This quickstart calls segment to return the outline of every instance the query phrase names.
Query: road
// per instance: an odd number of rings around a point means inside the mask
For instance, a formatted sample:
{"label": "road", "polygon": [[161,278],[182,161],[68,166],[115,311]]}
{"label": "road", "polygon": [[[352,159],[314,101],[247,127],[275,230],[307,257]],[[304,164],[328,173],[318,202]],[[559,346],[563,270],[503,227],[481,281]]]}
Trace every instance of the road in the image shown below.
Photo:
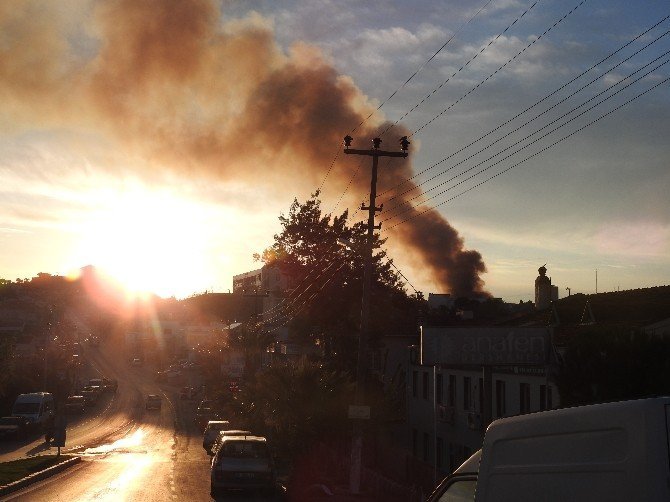
{"label": "road", "polygon": [[[210,459],[202,447],[202,434],[193,423],[193,416],[197,401],[178,400],[177,389],[156,384],[149,368],[127,366],[123,361],[120,350],[103,344],[98,348],[87,347],[84,356],[87,367],[81,371],[91,377],[102,375],[118,379],[119,386],[116,394],[105,397],[95,410],[78,419],[69,419],[66,446],[61,452],[79,454],[83,461],[59,474],[10,495],[0,500],[38,501],[167,501],[171,500],[210,501],[209,486]],[[19,443],[3,443],[0,449],[0,462],[45,453],[47,448],[41,436]],[[162,395],[162,410],[144,410],[144,397],[150,393]],[[231,498],[250,500],[249,494],[238,494]]]}

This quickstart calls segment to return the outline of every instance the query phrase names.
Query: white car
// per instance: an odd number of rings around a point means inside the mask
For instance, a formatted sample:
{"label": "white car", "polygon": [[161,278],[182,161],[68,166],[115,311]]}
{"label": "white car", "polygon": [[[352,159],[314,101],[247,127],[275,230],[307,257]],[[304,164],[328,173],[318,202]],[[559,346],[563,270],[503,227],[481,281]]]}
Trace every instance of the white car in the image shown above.
{"label": "white car", "polygon": [[207,451],[208,455],[211,451],[211,448],[220,431],[230,429],[230,422],[221,420],[210,420],[205,428],[203,436],[203,448]]}
{"label": "white car", "polygon": [[269,492],[274,491],[276,482],[276,473],[274,463],[266,438],[257,436],[232,436],[224,438],[212,462],[210,481],[211,496],[215,497],[220,493],[226,490],[242,490],[246,489],[255,490],[260,489]]}
{"label": "white car", "polygon": [[253,435],[250,431],[246,430],[223,430],[218,432],[218,434],[211,447],[209,451],[209,456],[215,456],[223,441],[226,437],[235,436],[251,436]]}

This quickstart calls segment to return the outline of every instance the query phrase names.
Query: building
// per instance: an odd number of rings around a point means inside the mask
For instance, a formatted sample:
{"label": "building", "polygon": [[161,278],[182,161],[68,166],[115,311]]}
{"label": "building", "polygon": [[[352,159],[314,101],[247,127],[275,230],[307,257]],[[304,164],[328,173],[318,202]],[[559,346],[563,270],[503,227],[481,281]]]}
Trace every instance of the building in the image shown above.
{"label": "building", "polygon": [[257,294],[261,292],[262,277],[261,279],[262,268],[239,274],[233,276],[233,294]]}
{"label": "building", "polygon": [[452,471],[481,446],[486,426],[494,419],[553,408],[558,405],[558,392],[550,377],[552,364],[551,335],[549,327],[507,327],[466,325],[462,326],[422,327],[421,344],[411,349],[407,390],[408,418],[408,449],[411,453],[415,470],[433,474],[424,484],[429,485]]}
{"label": "building", "polygon": [[485,428],[489,421],[499,418],[560,407],[560,397],[553,378],[565,349],[574,337],[588,336],[598,330],[609,332],[637,329],[654,336],[670,336],[670,285],[632,290],[588,295],[577,293],[550,303],[550,308],[519,313],[482,322],[477,320],[442,326],[423,326],[420,344],[410,349],[407,382],[407,448],[411,454],[412,477],[423,480],[425,486],[449,473],[481,445]]}
{"label": "building", "polygon": [[436,309],[443,308],[447,310],[451,310],[454,306],[456,300],[449,294],[443,294],[429,293],[428,298],[428,307],[431,309]]}
{"label": "building", "polygon": [[535,280],[535,305],[536,309],[541,310],[548,308],[551,304],[552,301],[558,301],[558,287],[551,284],[551,278],[546,276],[547,270],[545,266],[541,266],[538,270],[539,275]]}

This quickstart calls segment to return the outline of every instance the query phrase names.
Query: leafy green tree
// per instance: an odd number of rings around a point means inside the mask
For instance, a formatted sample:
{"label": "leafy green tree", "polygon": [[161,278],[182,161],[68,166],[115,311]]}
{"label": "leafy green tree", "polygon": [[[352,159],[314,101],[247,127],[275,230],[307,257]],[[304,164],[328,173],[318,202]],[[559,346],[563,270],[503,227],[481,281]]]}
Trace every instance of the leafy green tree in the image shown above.
{"label": "leafy green tree", "polygon": [[[287,310],[283,312],[290,321],[290,328],[294,338],[318,341],[324,349],[328,363],[337,369],[353,370],[360,323],[363,267],[367,238],[366,223],[360,222],[348,225],[348,211],[336,216],[322,212],[318,191],[302,204],[295,199],[287,215],[279,216],[282,231],[274,236],[274,244],[256,257],[267,265],[276,265],[290,277],[293,290],[286,302]],[[373,241],[373,273],[371,297],[371,344],[380,334],[414,329],[416,316],[423,301],[408,296],[398,274],[394,271],[392,261],[383,248],[385,241],[376,234]]]}
{"label": "leafy green tree", "polygon": [[670,339],[653,336],[639,330],[622,329],[618,330],[606,329],[595,329],[575,336],[571,339],[563,356],[556,381],[563,405],[577,405],[645,397],[653,395],[668,394],[670,390]]}

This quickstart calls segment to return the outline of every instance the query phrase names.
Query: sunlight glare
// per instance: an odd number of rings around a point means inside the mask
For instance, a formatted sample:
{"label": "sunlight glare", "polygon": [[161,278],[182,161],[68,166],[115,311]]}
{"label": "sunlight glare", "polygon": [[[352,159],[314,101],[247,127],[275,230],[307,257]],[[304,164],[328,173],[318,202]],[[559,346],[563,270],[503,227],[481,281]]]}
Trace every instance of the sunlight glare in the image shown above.
{"label": "sunlight glare", "polygon": [[136,430],[133,434],[124,437],[112,443],[86,449],[82,454],[103,454],[113,452],[125,452],[137,450],[137,447],[142,446],[145,433],[141,428]]}
{"label": "sunlight glare", "polygon": [[137,187],[133,192],[112,193],[99,202],[99,208],[93,215],[86,226],[85,241],[82,246],[88,261],[116,280],[132,295],[141,296],[153,293],[163,296],[179,295],[188,293],[188,285],[206,276],[203,257],[208,236],[204,223],[203,209],[194,202],[179,198],[167,192],[157,192]]}

